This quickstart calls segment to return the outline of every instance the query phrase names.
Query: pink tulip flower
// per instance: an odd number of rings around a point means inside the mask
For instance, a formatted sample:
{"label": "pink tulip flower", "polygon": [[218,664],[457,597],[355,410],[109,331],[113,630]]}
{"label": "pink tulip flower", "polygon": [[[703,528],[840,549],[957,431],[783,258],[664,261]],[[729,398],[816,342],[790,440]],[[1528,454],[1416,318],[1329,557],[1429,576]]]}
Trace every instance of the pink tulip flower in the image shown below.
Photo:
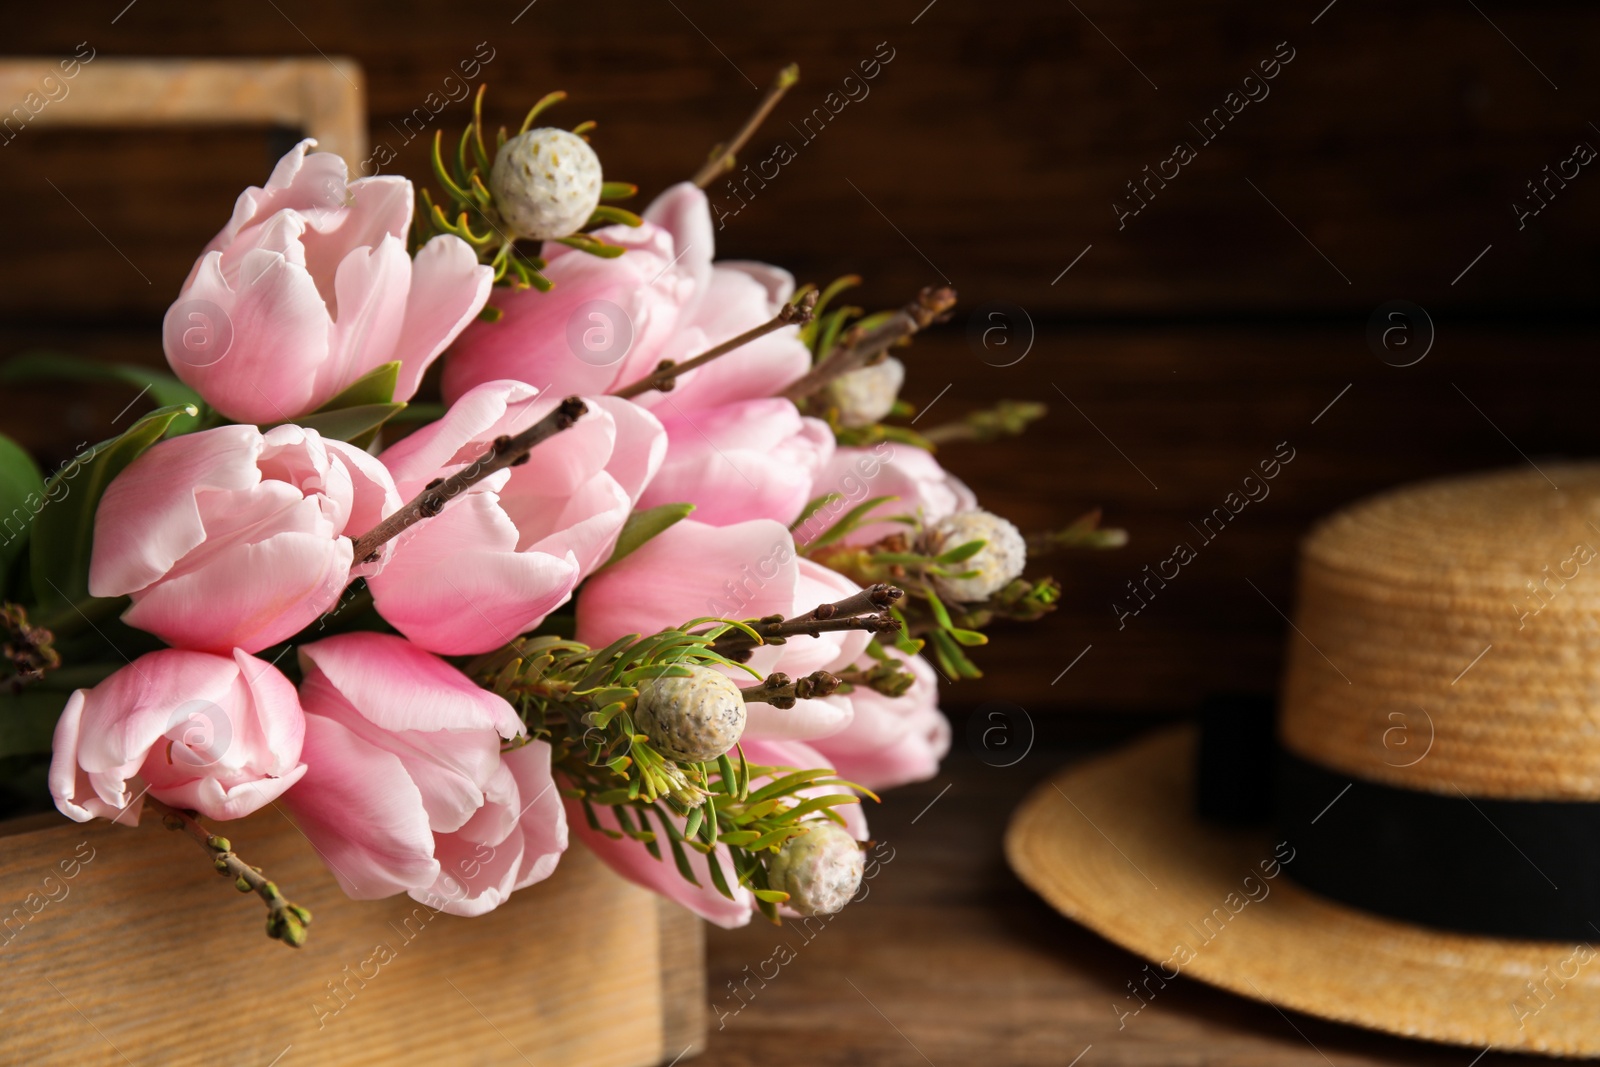
{"label": "pink tulip flower", "polygon": [[808,544],[854,507],[878,496],[891,498],[872,509],[864,522],[840,540],[845,545],[867,545],[910,528],[892,519],[899,516],[919,517],[929,525],[957,512],[976,508],[976,497],[964,483],[943,469],[927,450],[904,444],[881,442],[872,448],[841,447],[835,451],[822,467],[809,490],[811,500],[836,493],[838,499],[818,510],[795,530],[796,542]]}
{"label": "pink tulip flower", "polygon": [[[638,380],[664,360],[683,361],[770,320],[794,292],[793,278],[777,268],[755,263],[713,264],[713,228],[705,193],[685,182],[667,191],[646,210],[641,228],[609,227],[596,233],[629,249],[617,259],[601,260],[552,243],[544,246],[555,291],[497,294],[503,318],[470,326],[448,356],[443,388],[449,399],[496,378],[515,379],[559,394],[602,394]],[[672,502],[694,503],[698,520],[721,526],[758,517],[792,521],[808,501],[811,484],[833,453],[833,435],[822,421],[802,417],[792,402],[773,396],[810,369],[810,354],[794,327],[785,327],[678,378],[671,392],[647,392],[634,399],[662,419],[668,434],[668,454],[657,482],[641,501],[643,507]]]}
{"label": "pink tulip flower", "polygon": [[248,189],[239,197],[231,220],[206,248],[164,319],[164,347],[173,372],[231,420],[264,424],[289,421],[320,406],[365,374],[393,360],[402,363],[394,399],[409,400],[428,366],[477,314],[488,297],[493,275],[464,241],[449,234],[434,237],[411,259],[405,248],[413,211],[413,187],[404,177],[378,176],[347,181],[346,163],[336,154],[307,152],[316,143],[308,138],[279,161],[265,187]]}
{"label": "pink tulip flower", "polygon": [[[111,482],[97,510],[88,589],[97,597],[131,596],[133,603],[122,619],[178,647],[222,653],[238,648],[252,653],[294,635],[332,606],[352,576],[353,540],[401,505],[387,468],[361,450],[290,424],[262,432],[249,425],[232,425],[172,438],[153,445]],[[357,577],[374,573],[387,556],[387,545],[377,561],[356,567]]]}
{"label": "pink tulip flower", "polygon": [[[933,667],[920,656],[907,656],[891,649],[888,654],[902,662],[917,679],[901,697],[889,697],[865,687],[856,687],[849,696],[855,714],[843,730],[811,742],[828,766],[834,767],[840,776],[877,791],[932,778],[951,745],[951,725],[938,706],[937,678]],[[869,658],[858,665],[864,668],[874,665]]]}
{"label": "pink tulip flower", "polygon": [[[443,384],[450,401],[488,380],[515,379],[558,394],[600,395],[639,379],[664,359],[685,360],[771,319],[794,292],[793,278],[781,269],[758,263],[713,263],[714,231],[706,194],[688,182],[669,188],[646,209],[642,227],[611,226],[594,233],[629,250],[617,259],[600,259],[551,242],[541,252],[556,288],[547,294],[530,290],[497,292],[491,302],[503,313],[498,322],[476,322],[468,326],[449,354]],[[774,395],[809,369],[811,356],[792,326],[766,336],[680,378],[671,394],[647,393],[637,399],[665,419],[677,412],[692,412]]]}
{"label": "pink tulip flower", "polygon": [[777,397],[733,403],[705,411],[683,413],[657,408],[667,432],[668,451],[659,473],[640,500],[643,507],[672,502],[695,503],[697,520],[714,525],[728,525],[755,519],[772,519],[786,524],[794,520],[812,498],[813,485],[834,452],[834,434],[822,420],[801,416],[791,402]]}
{"label": "pink tulip flower", "polygon": [[[823,602],[835,602],[860,590],[851,580],[796,555],[787,528],[772,520],[756,520],[719,528],[688,519],[674,525],[586,583],[578,598],[576,636],[596,648],[629,633],[647,634],[706,616],[741,620],[775,614],[790,616],[810,611]],[[865,651],[869,636],[857,630],[797,638],[753,650],[748,665],[762,676],[778,670],[797,678],[818,670],[840,669],[857,661]],[[810,739],[836,732],[847,726],[853,710],[847,697],[800,699],[791,710],[751,703],[745,736],[754,739]],[[749,676],[741,671],[733,676],[748,685]]]}
{"label": "pink tulip flower", "polygon": [[517,380],[556,395],[601,395],[652,370],[662,346],[678,327],[681,308],[693,295],[694,283],[682,261],[676,262],[671,234],[648,223],[636,229],[623,226],[603,227],[594,234],[627,249],[624,255],[606,260],[551,242],[540,253],[548,261],[544,273],[556,286],[550,291],[504,289],[495,291],[490,302],[502,315],[496,322],[476,321],[467,326],[447,357],[442,386],[445,399],[451,402],[491,380]]}
{"label": "pink tulip flower", "polygon": [[[589,399],[590,410],[576,425],[536,447],[527,463],[494,474],[450,502],[439,515],[417,523],[399,537],[383,573],[368,579],[378,611],[396,628],[423,647],[444,654],[479,653],[498,647],[534,626],[569,598],[578,581],[607,561],[631,509],[660,464],[666,445],[663,429],[651,413],[614,397]],[[416,496],[432,479],[446,477],[475,460],[498,436],[519,433],[552,410],[561,398],[516,382],[502,381],[482,384],[459,399],[442,419],[397,442],[381,456],[406,500]]]}
{"label": "pink tulip flower", "polygon": [[307,772],[301,758],[305,719],[293,685],[272,665],[237,650],[230,655],[167,649],[144,654],[93,688],[74,691],[55,727],[49,785],[59,811],[80,823],[98,816],[136,826],[146,795],[219,821],[246,816],[277,798]]}
{"label": "pink tulip flower", "polygon": [[[683,878],[669,850],[663,845],[660,860],[650,854],[643,843],[627,837],[613,838],[592,828],[579,801],[567,799],[568,819],[580,839],[606,864],[623,877],[672,900],[705,919],[727,929],[747,925],[756,910],[756,901],[749,889],[739,883],[725,846],[719,846],[708,856],[691,849],[684,850],[698,886]],[[748,739],[742,743],[747,759],[753,765],[809,769],[827,767],[826,757],[798,741],[763,741]],[[859,841],[868,839],[867,823],[859,805],[840,805],[836,809],[846,820],[846,827]],[[595,816],[605,830],[618,831],[618,824],[611,809],[596,807]],[[710,876],[710,864],[719,864],[732,898],[718,892]],[[839,787],[826,786],[801,791],[801,797],[837,792]],[[674,815],[675,825],[682,831],[685,820]],[[651,825],[659,838],[664,833],[660,825]]]}
{"label": "pink tulip flower", "polygon": [[304,675],[300,696],[306,710],[305,777],[284,801],[346,893],[356,899],[376,899],[403,892],[434,909],[457,915],[480,915],[502,904],[510,893],[549,876],[567,845],[567,820],[552,778],[548,743],[534,740],[502,754],[502,741],[525,737],[525,727],[506,700],[479,687],[449,664],[396,636],[364,632],[333,637],[299,648]]}

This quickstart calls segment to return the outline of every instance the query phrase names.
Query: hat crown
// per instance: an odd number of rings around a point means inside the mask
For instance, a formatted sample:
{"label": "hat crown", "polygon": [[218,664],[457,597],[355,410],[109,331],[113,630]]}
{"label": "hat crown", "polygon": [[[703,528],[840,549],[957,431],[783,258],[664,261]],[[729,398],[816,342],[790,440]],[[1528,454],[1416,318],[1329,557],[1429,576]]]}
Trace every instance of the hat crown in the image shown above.
{"label": "hat crown", "polygon": [[1301,547],[1295,634],[1291,633],[1280,729],[1284,745],[1299,756],[1364,779],[1439,793],[1522,799],[1600,800],[1600,463],[1493,472],[1411,486],[1359,502],[1317,525]]}

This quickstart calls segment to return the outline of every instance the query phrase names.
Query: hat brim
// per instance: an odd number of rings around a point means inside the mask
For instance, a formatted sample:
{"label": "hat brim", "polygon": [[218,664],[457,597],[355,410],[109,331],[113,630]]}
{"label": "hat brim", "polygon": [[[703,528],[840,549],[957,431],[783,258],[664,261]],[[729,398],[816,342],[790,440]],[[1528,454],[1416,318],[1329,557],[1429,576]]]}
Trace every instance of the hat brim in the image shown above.
{"label": "hat brim", "polygon": [[[1156,965],[1133,981],[1147,996],[1177,972],[1283,1009],[1418,1039],[1475,1047],[1573,1057],[1600,1057],[1600,954],[1588,944],[1502,940],[1411,926],[1337,904],[1300,888],[1274,861],[1275,843],[1265,831],[1236,831],[1200,822],[1193,810],[1194,727],[1166,729],[1116,752],[1072,767],[1039,786],[1015,812],[1006,836],[1007,859],[1021,879],[1060,912]],[[1126,1010],[1138,1010],[1142,1003],[1130,992]]]}

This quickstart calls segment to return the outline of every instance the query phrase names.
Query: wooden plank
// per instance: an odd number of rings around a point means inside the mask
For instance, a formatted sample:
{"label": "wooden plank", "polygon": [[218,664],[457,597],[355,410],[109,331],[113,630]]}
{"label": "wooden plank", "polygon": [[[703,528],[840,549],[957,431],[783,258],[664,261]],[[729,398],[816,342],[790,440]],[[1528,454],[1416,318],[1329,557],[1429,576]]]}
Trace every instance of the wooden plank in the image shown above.
{"label": "wooden plank", "polygon": [[[969,3],[922,2],[873,5],[826,0],[801,8],[703,1],[631,6],[624,17],[599,19],[584,5],[480,7],[424,22],[369,0],[344,5],[226,6],[197,19],[179,0],[143,0],[115,24],[118,54],[316,53],[353,56],[368,73],[372,139],[397,155],[383,170],[423,179],[434,130],[460,130],[477,84],[490,83],[489,116],[514,126],[529,103],[555,87],[574,94],[549,120],[562,124],[597,118],[596,144],[611,176],[640,182],[646,196],[690,174],[753,106],[759,85],[791,58],[804,77],[745,155],[757,165],[785,139],[797,154],[717,236],[726,253],[781,262],[809,278],[864,272],[873,302],[892,302],[946,274],[973,304],[1010,299],[1044,316],[1248,315],[1267,310],[1365,311],[1398,296],[1443,310],[1585,309],[1600,282],[1600,182],[1584,167],[1521,229],[1512,207],[1581,141],[1600,147],[1584,105],[1600,88],[1589,54],[1600,20],[1592,5],[1550,1],[1499,11],[1441,0],[1376,8],[1339,2],[1312,25],[1318,11],[1231,0],[1202,6],[1159,0],[1120,4],[1017,0],[1000,11]],[[259,142],[202,142],[164,133],[129,156],[116,141],[93,153],[59,143],[44,128],[8,144],[0,171],[0,197],[30,206],[11,242],[19,251],[0,275],[0,312],[36,316],[82,312],[76,285],[87,260],[111,290],[94,311],[164,311],[202,240],[221,226],[239,189],[267,174]],[[89,30],[69,8],[43,8],[12,30],[10,49],[69,55]],[[1296,58],[1208,144],[1191,131],[1286,40]],[[1111,205],[1183,138],[1194,141],[1198,156],[1121,231]],[[895,55],[868,87],[808,140],[800,130],[883,41]],[[148,287],[42,178],[48,174],[155,283]],[[116,191],[103,192],[100,175],[115,169]],[[1058,283],[1062,271],[1090,244],[1094,248]]]}
{"label": "wooden plank", "polygon": [[[1159,986],[1149,980],[1144,961],[1057,914],[1016,880],[1005,864],[1000,847],[1009,814],[1029,789],[1084,750],[1040,749],[1009,769],[989,767],[960,752],[934,780],[892,792],[865,813],[884,856],[865,896],[819,930],[757,923],[737,931],[710,930],[708,941],[712,1021],[707,1053],[696,1067],[755,1067],[802,1062],[812,1067],[970,1067],[1069,1067],[1130,1067],[1218,1065],[1245,1067],[1466,1067],[1479,1051],[1431,1045],[1301,1016],[1223,992],[1184,975]],[[1488,1050],[1475,1067],[1528,1066],[1541,1060]]]}
{"label": "wooden plank", "polygon": [[[699,922],[667,914],[652,895],[614,875],[576,844],[549,880],[522,892],[490,915],[469,919],[437,914],[405,897],[357,903],[345,897],[303,837],[279,812],[271,809],[225,827],[242,854],[266,870],[315,916],[308,945],[297,952],[264,937],[258,900],[242,897],[212,872],[193,843],[150,820],[137,828],[30,821],[0,844],[0,1003],[0,1059],[10,1063],[161,1064],[434,1063],[642,1066],[666,1060],[700,1036],[693,1019],[704,998]],[[669,954],[673,963],[671,984],[662,981]]]}
{"label": "wooden plank", "polygon": [[318,139],[321,149],[343,155],[353,166],[366,156],[366,121],[360,65],[350,59],[130,59],[102,57],[87,42],[66,60],[0,58],[0,101],[10,102],[10,111],[0,116],[0,139],[7,143],[30,127],[282,126],[299,129]]}

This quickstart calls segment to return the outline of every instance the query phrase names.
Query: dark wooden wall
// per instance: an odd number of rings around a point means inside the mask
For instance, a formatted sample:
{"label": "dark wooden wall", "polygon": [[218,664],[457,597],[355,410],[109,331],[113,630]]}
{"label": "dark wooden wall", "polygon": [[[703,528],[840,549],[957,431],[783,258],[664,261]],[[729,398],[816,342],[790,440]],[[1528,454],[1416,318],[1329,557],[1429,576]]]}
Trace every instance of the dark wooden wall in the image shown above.
{"label": "dark wooden wall", "polygon": [[[1208,691],[1271,689],[1282,658],[1295,541],[1314,518],[1375,490],[1410,480],[1558,454],[1592,454],[1594,292],[1600,279],[1600,160],[1543,192],[1547,207],[1519,223],[1516,205],[1581,143],[1600,149],[1595,63],[1600,14],[1580,3],[1302,3],[907,0],[799,5],[495,0],[472,5],[361,2],[194,5],[168,0],[108,1],[37,8],[8,27],[6,47],[19,54],[65,53],[87,39],[102,55],[352,55],[367,69],[373,138],[397,149],[396,171],[425,176],[421,140],[406,144],[395,126],[485,42],[491,113],[508,120],[552,87],[573,93],[560,119],[595,118],[608,176],[640,182],[647,195],[686,174],[743,118],[776,68],[797,59],[804,77],[744,157],[760,160],[786,139],[796,155],[718,234],[723,255],[772,259],[813,280],[859,270],[872,304],[895,305],[924,283],[953,282],[968,311],[1005,304],[1006,356],[974,343],[961,319],[916,346],[911,398],[937,402],[930,423],[1007,396],[1047,400],[1052,412],[1025,441],[949,453],[945,460],[1027,528],[1063,523],[1095,503],[1132,538],[1121,552],[1052,561],[1067,590],[1061,612],[1033,630],[1007,633],[981,657],[991,674],[951,695],[952,706],[1006,699],[1033,713],[1182,712]],[[86,133],[32,129],[0,148],[6,243],[0,251],[0,356],[39,346],[159,363],[158,320],[201,244],[222,224],[239,189],[265,177],[276,138],[259,131]],[[51,457],[103,432],[127,396],[15,392],[0,423]],[[1437,338],[1421,363],[1394,367],[1368,344],[1368,317],[1395,299],[1425,307]],[[1285,441],[1294,460],[1209,544],[1191,530]],[[868,88],[807,142],[794,128],[863,61],[894,52]],[[1121,629],[1112,604],[1184,540],[1198,556]],[[1195,154],[1121,226],[1114,204],[1136,207],[1125,184],[1172,156],[1179,141]],[[1207,143],[1192,126],[1246,90],[1255,96]],[[1277,56],[1276,76],[1262,84],[1244,78]],[[466,105],[455,104],[437,122],[458,130]]]}

